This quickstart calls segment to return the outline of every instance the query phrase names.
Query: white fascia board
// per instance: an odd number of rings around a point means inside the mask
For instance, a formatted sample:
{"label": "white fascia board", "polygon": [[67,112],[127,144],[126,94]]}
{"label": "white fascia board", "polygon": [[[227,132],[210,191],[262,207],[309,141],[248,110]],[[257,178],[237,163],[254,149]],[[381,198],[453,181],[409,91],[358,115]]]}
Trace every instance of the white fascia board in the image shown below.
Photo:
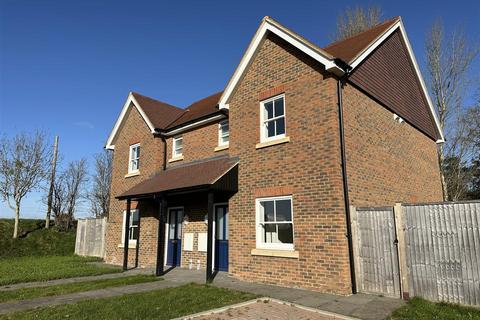
{"label": "white fascia board", "polygon": [[395,31],[399,29],[407,48],[410,57],[413,63],[415,71],[421,85],[424,96],[425,96],[435,123],[437,130],[440,135],[440,139],[437,140],[436,143],[441,143],[445,142],[444,136],[434,107],[429,94],[415,57],[411,45],[409,41],[402,21],[400,20],[391,27],[380,37],[375,41],[360,55],[351,63],[352,71],[364,60],[382,43]]}
{"label": "white fascia board", "polygon": [[164,133],[163,135],[166,136],[172,136],[177,135],[185,131],[190,130],[203,125],[207,123],[216,121],[227,117],[223,114],[219,114],[199,121],[197,121],[189,124]]}
{"label": "white fascia board", "polygon": [[271,32],[281,38],[324,65],[327,70],[341,76],[344,72],[341,68],[337,66],[332,58],[327,56],[327,53],[320,50],[311,44],[289,32],[287,28],[282,28],[269,20],[270,19],[264,19],[254,36],[239,64],[222,95],[219,102],[219,109],[228,109],[229,107],[227,103],[231,95],[247,68],[251,60],[268,32]]}
{"label": "white fascia board", "polygon": [[106,144],[105,148],[109,150],[114,150],[113,141],[127,113],[129,107],[132,103],[134,105],[144,120],[153,134],[155,132],[155,128],[151,122],[148,118],[143,110],[131,92],[130,92],[120,114],[117,120],[113,129],[110,134]]}

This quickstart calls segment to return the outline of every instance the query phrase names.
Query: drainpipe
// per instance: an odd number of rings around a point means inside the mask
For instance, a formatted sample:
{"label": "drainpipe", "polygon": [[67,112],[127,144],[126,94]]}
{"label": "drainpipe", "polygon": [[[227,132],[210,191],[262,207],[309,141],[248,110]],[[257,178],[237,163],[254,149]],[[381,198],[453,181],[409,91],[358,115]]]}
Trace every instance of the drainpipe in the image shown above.
{"label": "drainpipe", "polygon": [[167,145],[166,138],[162,131],[160,129],[156,128],[155,131],[155,133],[159,136],[163,143],[163,161],[162,168],[165,172],[166,169],[167,163]]}
{"label": "drainpipe", "polygon": [[345,139],[344,129],[343,112],[343,97],[342,92],[346,77],[349,75],[348,68],[346,74],[340,78],[337,83],[337,92],[338,104],[340,142],[341,156],[342,175],[344,195],[344,203],[346,214],[346,224],[347,234],[346,234],[348,242],[351,281],[352,285],[352,292],[353,294],[357,293],[357,286],[356,282],[354,261],[353,248],[353,242],[351,228],[351,221],[350,204],[348,188],[348,184],[346,162]]}

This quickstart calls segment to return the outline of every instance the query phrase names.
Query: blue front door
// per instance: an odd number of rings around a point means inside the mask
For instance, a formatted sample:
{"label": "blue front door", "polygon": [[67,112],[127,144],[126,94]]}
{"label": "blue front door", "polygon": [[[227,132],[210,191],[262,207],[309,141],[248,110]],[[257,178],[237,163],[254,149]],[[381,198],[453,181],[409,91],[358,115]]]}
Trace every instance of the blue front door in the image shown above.
{"label": "blue front door", "polygon": [[167,256],[167,265],[174,266],[180,266],[181,262],[181,243],[182,231],[183,213],[183,209],[169,209],[169,224],[168,233]]}
{"label": "blue front door", "polygon": [[215,207],[215,262],[214,266],[216,271],[228,271],[228,205],[220,205]]}

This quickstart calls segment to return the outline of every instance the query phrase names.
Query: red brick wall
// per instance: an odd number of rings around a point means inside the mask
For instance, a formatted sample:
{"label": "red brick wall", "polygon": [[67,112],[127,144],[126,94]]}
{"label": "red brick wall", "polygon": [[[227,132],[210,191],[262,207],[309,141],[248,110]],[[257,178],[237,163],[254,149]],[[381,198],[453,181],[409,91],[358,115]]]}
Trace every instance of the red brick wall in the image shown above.
{"label": "red brick wall", "polygon": [[[235,276],[247,280],[306,288],[320,291],[350,294],[350,281],[344,210],[338,129],[338,116],[336,100],[336,80],[326,75],[320,66],[276,37],[268,37],[262,45],[230,101],[230,155],[240,157],[239,172],[239,191],[230,199],[230,243],[229,272]],[[300,258],[253,256],[250,251],[256,247],[255,208],[255,196],[275,193],[293,193],[294,244]],[[275,91],[279,86],[284,88],[286,111],[286,135],[290,138],[290,142],[256,150],[256,144],[260,142],[259,97]]]}
{"label": "red brick wall", "polygon": [[[123,211],[126,207],[126,201],[120,201],[114,198],[162,169],[163,157],[163,142],[158,138],[154,138],[146,124],[136,108],[130,108],[115,140],[115,147],[113,163],[110,210],[107,227],[106,244],[106,262],[116,264],[122,264],[123,260],[122,236]],[[157,244],[158,224],[157,213],[152,202],[142,202],[139,207],[141,217],[140,236],[140,250],[139,265],[144,266],[155,266]],[[140,175],[131,177],[124,177],[128,172],[129,146],[140,142],[141,151],[140,162]],[[129,249],[129,264],[133,266],[135,255],[135,249]],[[132,208],[136,208],[136,203],[132,203]]]}
{"label": "red brick wall", "polygon": [[[169,166],[173,166],[179,164],[208,158],[228,153],[228,149],[220,151],[215,151],[215,149],[218,145],[218,122],[213,123],[181,134],[183,138],[183,160],[168,163]],[[172,149],[173,137],[167,138],[167,161],[172,158]]]}
{"label": "red brick wall", "polygon": [[343,93],[345,133],[350,200],[352,205],[361,206],[373,206],[392,205],[396,202],[425,202],[442,200],[442,190],[438,164],[436,143],[430,138],[405,122],[401,124],[394,120],[392,113],[359,90],[351,85],[347,85]]}

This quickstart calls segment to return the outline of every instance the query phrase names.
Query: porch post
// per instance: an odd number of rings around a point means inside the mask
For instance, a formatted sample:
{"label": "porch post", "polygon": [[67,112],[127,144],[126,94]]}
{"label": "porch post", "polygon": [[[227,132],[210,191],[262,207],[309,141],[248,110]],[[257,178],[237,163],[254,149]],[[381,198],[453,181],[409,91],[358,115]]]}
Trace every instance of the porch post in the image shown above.
{"label": "porch post", "polygon": [[138,268],[139,262],[139,253],[140,239],[141,229],[140,231],[141,225],[141,215],[139,210],[138,213],[138,219],[137,230],[138,236],[136,240],[136,244],[135,261],[135,268]]}
{"label": "porch post", "polygon": [[206,282],[211,282],[213,279],[212,264],[213,250],[212,252],[213,246],[213,219],[214,211],[213,213],[214,207],[214,195],[213,191],[209,191],[208,196],[208,214],[207,249],[207,253],[206,276]]}
{"label": "porch post", "polygon": [[126,210],[125,220],[124,229],[124,244],[123,242],[124,248],[123,271],[128,269],[128,259],[129,239],[129,223],[130,219],[131,203],[131,199],[129,198],[127,199]]}
{"label": "porch post", "polygon": [[163,194],[160,201],[158,201],[159,207],[159,222],[158,226],[157,249],[157,259],[156,272],[156,276],[160,276],[164,274],[164,256],[165,234],[165,226],[166,214],[167,202],[166,198]]}

